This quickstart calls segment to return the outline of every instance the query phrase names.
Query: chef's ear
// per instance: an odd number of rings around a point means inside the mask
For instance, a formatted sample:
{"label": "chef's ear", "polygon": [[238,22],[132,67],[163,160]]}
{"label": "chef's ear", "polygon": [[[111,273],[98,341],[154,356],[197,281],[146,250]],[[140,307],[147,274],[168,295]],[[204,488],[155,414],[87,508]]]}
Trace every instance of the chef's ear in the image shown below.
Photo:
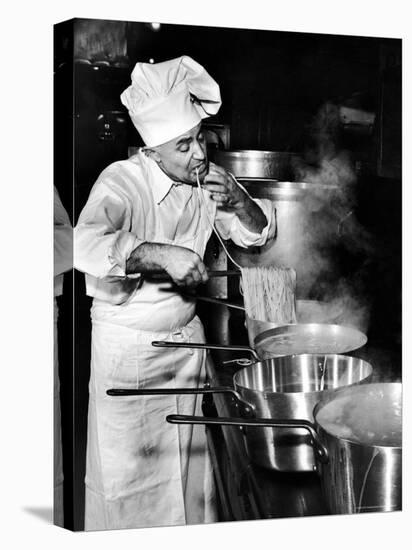
{"label": "chef's ear", "polygon": [[161,161],[161,158],[158,151],[156,149],[148,147],[143,147],[142,149],[145,155],[153,160],[158,163]]}

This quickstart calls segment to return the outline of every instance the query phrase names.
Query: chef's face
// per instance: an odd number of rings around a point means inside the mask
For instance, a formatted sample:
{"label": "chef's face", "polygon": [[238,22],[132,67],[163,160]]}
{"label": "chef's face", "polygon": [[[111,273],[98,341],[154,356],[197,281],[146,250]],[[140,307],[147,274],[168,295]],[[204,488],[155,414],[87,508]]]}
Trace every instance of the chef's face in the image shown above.
{"label": "chef's face", "polygon": [[193,185],[197,183],[196,174],[196,169],[198,169],[200,182],[202,182],[208,171],[208,164],[206,144],[206,140],[201,128],[201,122],[198,125],[176,138],[164,144],[148,149],[149,154],[158,164],[161,169],[173,180]]}

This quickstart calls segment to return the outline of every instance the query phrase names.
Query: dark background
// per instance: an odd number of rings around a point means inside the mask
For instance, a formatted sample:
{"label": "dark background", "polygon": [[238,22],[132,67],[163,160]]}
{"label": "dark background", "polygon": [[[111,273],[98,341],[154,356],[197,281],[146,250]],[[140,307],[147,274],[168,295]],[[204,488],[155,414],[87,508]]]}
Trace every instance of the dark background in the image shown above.
{"label": "dark background", "polygon": [[[372,237],[375,244],[373,256],[366,258],[354,255],[341,257],[342,268],[348,270],[361,261],[369,266],[361,287],[374,299],[368,338],[384,348],[399,351],[401,344],[401,196],[401,41],[397,39],[370,38],[164,24],[156,32],[149,23],[107,21],[76,19],[55,26],[54,71],[55,89],[55,184],[74,225],[98,174],[110,163],[127,157],[127,146],[140,145],[141,141],[120,101],[119,95],[130,83],[130,74],[136,61],[157,62],[188,54],[205,67],[220,85],[223,104],[214,122],[230,125],[231,149],[251,149],[298,152],[304,156],[310,146],[310,130],[315,115],[325,102],[343,103],[375,112],[376,117],[372,132],[366,136],[341,132],[338,143],[350,152],[357,169],[356,216]],[[84,275],[76,272],[66,275],[64,295],[58,299],[60,308],[59,335],[65,486],[65,526],[76,530],[83,529],[84,477],[90,343],[90,299],[85,296]]]}

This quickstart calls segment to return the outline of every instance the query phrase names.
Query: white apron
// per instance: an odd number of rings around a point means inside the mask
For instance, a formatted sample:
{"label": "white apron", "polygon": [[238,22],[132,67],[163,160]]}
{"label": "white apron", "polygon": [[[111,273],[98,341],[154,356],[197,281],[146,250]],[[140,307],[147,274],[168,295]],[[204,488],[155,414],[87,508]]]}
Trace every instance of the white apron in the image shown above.
{"label": "white apron", "polygon": [[[205,342],[203,328],[191,305],[172,312],[173,326],[165,327],[165,322],[170,325],[170,311],[165,311],[163,317],[157,312],[156,322],[163,330],[148,330],[133,325],[133,295],[127,305],[113,306],[95,301],[92,310],[92,342],[91,375],[89,388],[88,438],[87,449],[85,530],[96,530],[207,523],[216,521],[214,479],[208,452],[204,426],[176,425],[168,424],[165,419],[168,414],[201,414],[202,396],[145,396],[113,397],[106,394],[108,388],[147,388],[202,387],[204,383],[206,355],[204,350],[157,348],[151,345],[152,340],[169,340],[179,342]],[[191,248],[203,256],[208,236],[205,231],[200,231],[188,241],[172,243]]]}

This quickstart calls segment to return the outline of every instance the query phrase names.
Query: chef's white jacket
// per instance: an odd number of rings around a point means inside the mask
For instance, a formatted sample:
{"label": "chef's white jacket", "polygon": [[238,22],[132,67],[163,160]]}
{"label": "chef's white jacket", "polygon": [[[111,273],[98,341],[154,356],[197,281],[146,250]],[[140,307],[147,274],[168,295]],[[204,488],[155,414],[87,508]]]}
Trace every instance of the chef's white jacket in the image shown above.
{"label": "chef's white jacket", "polygon": [[[77,269],[86,273],[87,294],[95,298],[95,310],[100,304],[127,305],[130,316],[123,320],[113,315],[111,321],[151,330],[173,328],[173,320],[166,313],[178,310],[186,312],[187,322],[193,315],[193,304],[186,301],[178,294],[161,292],[159,286],[147,283],[142,285],[139,275],[126,276],[126,262],[133,250],[143,242],[152,242],[184,245],[195,238],[195,251],[202,257],[212,229],[205,213],[198,188],[185,184],[176,184],[161,170],[155,162],[140,151],[127,160],[114,163],[104,170],[93,187],[86,205],[80,215],[75,232],[74,264]],[[241,247],[260,246],[275,234],[276,226],[273,204],[267,200],[255,200],[264,212],[268,223],[260,234],[249,231],[239,220],[235,214],[218,209],[209,192],[203,190],[209,214],[223,239],[230,239]],[[161,326],[153,325],[153,319],[159,315],[164,316]]]}

